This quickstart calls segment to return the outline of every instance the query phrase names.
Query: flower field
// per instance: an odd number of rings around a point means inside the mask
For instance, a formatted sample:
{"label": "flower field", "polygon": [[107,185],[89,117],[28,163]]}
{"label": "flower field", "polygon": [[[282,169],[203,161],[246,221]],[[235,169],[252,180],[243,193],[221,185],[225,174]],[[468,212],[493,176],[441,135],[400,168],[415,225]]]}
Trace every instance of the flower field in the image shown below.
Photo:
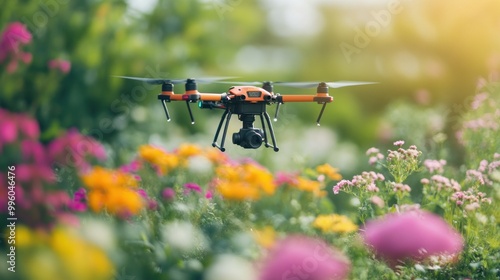
{"label": "flower field", "polygon": [[[415,102],[395,101],[375,113],[380,119],[371,121],[355,101],[339,94],[338,119],[326,117],[322,130],[307,130],[298,118],[311,115],[310,108],[284,109],[276,128],[282,147],[279,153],[265,154],[265,149],[253,150],[244,157],[199,144],[177,131],[205,139],[202,128],[212,120],[201,112],[200,125],[181,130],[173,124],[165,135],[149,105],[151,88],[137,84],[126,94],[120,93],[131,84],[108,76],[112,74],[146,72],[152,76],[162,76],[155,53],[175,53],[165,60],[167,65],[183,65],[168,75],[210,68],[227,59],[218,53],[232,53],[235,58],[247,61],[261,52],[259,44],[240,50],[248,38],[263,36],[265,42],[277,40],[258,17],[248,17],[249,11],[273,10],[258,1],[233,1],[222,10],[213,11],[200,4],[222,5],[224,1],[159,1],[149,14],[130,10],[127,1],[96,1],[73,3],[62,1],[26,4],[32,19],[45,20],[44,24],[26,26],[8,13],[18,8],[10,3],[0,15],[3,24],[0,36],[0,216],[3,223],[0,232],[0,279],[28,280],[133,280],[148,279],[181,280],[298,280],[369,279],[500,279],[500,85],[493,55],[489,81],[480,79],[475,93],[460,92],[457,98],[471,97],[455,108],[429,102],[430,93],[419,89]],[[424,71],[435,81],[442,79],[447,68],[429,54]],[[376,107],[400,93],[392,92],[385,98],[373,95],[365,101]],[[348,55],[371,52],[367,44],[386,47],[371,35],[365,46]],[[404,52],[395,61],[417,65],[418,59]],[[324,71],[322,67],[284,66],[289,69]],[[253,66],[278,64],[261,56]],[[401,67],[410,76],[419,67]],[[308,158],[298,152],[309,143]],[[279,55],[281,47],[263,47]],[[318,65],[327,65],[325,58],[318,57]],[[224,25],[235,29],[220,29],[220,22],[227,20]],[[290,58],[302,52],[289,49]],[[476,70],[466,61],[467,71]],[[309,54],[324,54],[324,48]],[[452,87],[435,95],[445,95]],[[90,16],[80,12],[86,8]],[[219,22],[212,18],[217,12]]]}
{"label": "flower field", "polygon": [[446,151],[445,145],[434,153],[424,153],[408,139],[395,141],[387,151],[374,147],[366,150],[366,160],[372,168],[350,178],[329,163],[301,170],[271,171],[252,159],[233,159],[216,149],[185,143],[172,151],[147,144],[138,147],[133,159],[125,165],[113,166],[106,160],[107,150],[95,140],[72,130],[47,143],[39,142],[40,131],[36,120],[24,114],[0,110],[2,162],[1,187],[2,220],[16,217],[14,231],[7,227],[2,228],[2,279],[283,279],[497,279],[500,275],[499,211],[500,175],[499,93],[494,86],[475,96],[468,112],[461,116],[462,125],[457,136],[463,146],[465,165],[448,166],[446,159],[432,156]]}

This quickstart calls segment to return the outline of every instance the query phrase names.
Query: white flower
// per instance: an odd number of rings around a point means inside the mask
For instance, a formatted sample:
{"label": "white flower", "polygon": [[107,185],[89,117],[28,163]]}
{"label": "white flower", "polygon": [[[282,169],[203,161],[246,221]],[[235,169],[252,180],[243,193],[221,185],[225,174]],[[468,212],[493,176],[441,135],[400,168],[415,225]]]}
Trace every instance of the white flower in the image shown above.
{"label": "white flower", "polygon": [[213,264],[209,267],[205,273],[205,279],[208,280],[257,280],[257,274],[253,265],[248,261],[238,256],[229,254],[227,255],[221,255],[216,258]]}
{"label": "white flower", "polygon": [[165,242],[174,249],[179,251],[182,253],[186,253],[191,252],[196,249],[205,249],[207,246],[207,240],[201,231],[190,223],[182,221],[174,221],[167,224],[163,225],[161,229],[162,239]]}

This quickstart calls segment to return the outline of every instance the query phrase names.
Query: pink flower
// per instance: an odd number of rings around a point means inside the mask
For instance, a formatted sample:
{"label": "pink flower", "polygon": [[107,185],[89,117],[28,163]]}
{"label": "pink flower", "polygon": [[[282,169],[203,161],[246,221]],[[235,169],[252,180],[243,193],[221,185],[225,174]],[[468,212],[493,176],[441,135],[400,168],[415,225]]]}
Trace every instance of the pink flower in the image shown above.
{"label": "pink flower", "polygon": [[41,143],[37,141],[31,140],[25,140],[21,142],[21,150],[23,157],[23,159],[27,161],[31,159],[34,162],[38,164],[47,164],[47,158],[45,149]]}
{"label": "pink flower", "polygon": [[69,72],[71,68],[71,64],[69,61],[61,59],[53,59],[48,62],[48,67],[51,69],[58,70],[62,72],[63,74],[67,74]]}
{"label": "pink flower", "polygon": [[333,249],[321,240],[303,236],[290,236],[279,242],[275,246],[264,260],[261,267],[260,280],[295,279],[308,279],[312,280],[335,279],[346,279],[350,270],[350,263],[347,258],[337,251]]}
{"label": "pink flower", "polygon": [[396,141],[392,144],[395,146],[400,146],[400,148],[403,144],[404,146],[405,141],[401,140],[397,140],[399,141]]}
{"label": "pink flower", "polygon": [[334,194],[338,194],[340,191],[341,190],[345,188],[345,187],[349,187],[353,185],[353,183],[351,181],[343,179],[344,180],[339,181],[333,188],[333,192]]}
{"label": "pink flower", "polygon": [[32,55],[29,53],[22,52],[20,48],[23,45],[30,43],[32,39],[32,35],[22,23],[18,22],[13,22],[8,25],[5,29],[0,38],[0,63],[10,58],[10,61],[7,66],[7,72],[12,73],[17,69],[19,59],[26,64],[30,63],[32,59]]}
{"label": "pink flower", "polygon": [[162,192],[162,195],[163,199],[169,201],[174,199],[176,194],[174,189],[166,187]]}
{"label": "pink flower", "polygon": [[212,199],[213,195],[211,191],[209,190],[208,190],[205,195],[205,198],[208,199]]}
{"label": "pink flower", "polygon": [[16,176],[19,182],[28,182],[37,183],[41,182],[54,183],[55,181],[55,176],[51,168],[44,164],[19,164],[16,168]]}
{"label": "pink flower", "polygon": [[21,131],[27,138],[32,139],[38,139],[40,132],[39,126],[37,121],[34,119],[26,115],[19,115],[17,122]]}
{"label": "pink flower", "polygon": [[157,202],[153,199],[148,196],[147,192],[143,189],[138,189],[137,192],[140,196],[144,199],[148,206],[148,209],[153,210],[157,208]]}
{"label": "pink flower", "polygon": [[375,195],[370,198],[371,203],[372,203],[377,206],[377,207],[382,208],[385,206],[385,203],[383,199],[378,196]]}
{"label": "pink flower", "polygon": [[133,160],[128,164],[124,165],[119,168],[121,172],[122,171],[128,173],[133,173],[137,172],[140,168],[141,166],[141,162],[137,160]]}
{"label": "pink flower", "polygon": [[285,184],[292,185],[296,185],[298,182],[298,173],[296,172],[285,172],[279,171],[281,172],[277,172],[275,175],[274,183],[278,186],[284,185]]}
{"label": "pink flower", "polygon": [[3,33],[0,38],[0,63],[6,58],[9,53],[15,53],[19,52],[19,48],[21,45],[25,45],[31,42],[32,36],[25,26],[25,25],[19,22],[13,22],[8,25],[5,29]]}
{"label": "pink flower", "polygon": [[53,161],[59,164],[67,166],[73,166],[81,170],[88,167],[87,159],[92,157],[101,160],[106,159],[106,153],[104,147],[98,142],[92,138],[81,134],[76,130],[72,129],[65,134],[53,140],[48,147],[49,155]]}
{"label": "pink flower", "polygon": [[201,187],[198,184],[190,182],[185,184],[184,183],[185,193],[186,195],[192,191],[199,193],[203,192],[202,191]]}
{"label": "pink flower", "polygon": [[424,161],[423,164],[427,170],[431,173],[435,173],[433,172],[439,173],[443,173],[444,171],[443,167],[447,164],[446,160],[440,159],[442,160],[432,160],[428,159]]}
{"label": "pink flower", "polygon": [[7,118],[3,119],[4,118],[0,119],[0,144],[7,143],[11,143],[15,141],[17,139],[18,135],[16,124],[12,119]]}
{"label": "pink flower", "polygon": [[408,260],[417,261],[421,261],[427,259],[432,256],[446,255],[457,256],[462,250],[464,241],[460,234],[443,220],[440,216],[427,212],[416,210],[397,214],[389,214],[381,219],[368,222],[364,230],[364,236],[365,243],[375,251],[377,257],[385,261],[393,267]]}

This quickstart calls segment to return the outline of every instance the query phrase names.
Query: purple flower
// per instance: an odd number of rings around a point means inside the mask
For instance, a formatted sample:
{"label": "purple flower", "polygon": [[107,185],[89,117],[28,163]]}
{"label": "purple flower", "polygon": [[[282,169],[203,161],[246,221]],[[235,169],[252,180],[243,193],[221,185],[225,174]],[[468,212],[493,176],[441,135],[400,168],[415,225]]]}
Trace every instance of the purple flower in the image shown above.
{"label": "purple flower", "polygon": [[269,253],[267,257],[262,264],[260,276],[259,280],[296,279],[310,279],[314,280],[333,279],[346,279],[350,270],[350,263],[348,259],[339,252],[333,249],[321,240],[303,236],[290,236],[279,242],[276,245]]}
{"label": "purple flower", "polygon": [[425,260],[432,256],[447,256],[456,257],[462,250],[464,243],[462,236],[453,228],[444,221],[440,216],[427,212],[416,210],[398,214],[389,214],[381,219],[368,222],[363,232],[364,242],[375,251],[377,257],[385,261],[393,267],[408,260],[417,261]]}

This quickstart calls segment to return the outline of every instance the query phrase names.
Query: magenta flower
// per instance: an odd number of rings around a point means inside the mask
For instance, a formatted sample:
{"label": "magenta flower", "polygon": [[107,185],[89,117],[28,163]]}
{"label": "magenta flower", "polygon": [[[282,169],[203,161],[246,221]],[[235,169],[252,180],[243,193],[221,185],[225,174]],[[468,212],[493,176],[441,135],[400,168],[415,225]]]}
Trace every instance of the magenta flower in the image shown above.
{"label": "magenta flower", "polygon": [[19,164],[16,168],[16,177],[19,182],[42,183],[40,182],[55,183],[55,176],[50,166],[45,165],[41,164]]}
{"label": "magenta flower", "polygon": [[141,162],[138,160],[134,160],[129,163],[124,165],[123,165],[119,168],[121,172],[122,171],[128,173],[133,173],[137,172],[140,168],[141,166]]}
{"label": "magenta flower", "polygon": [[88,158],[95,158],[99,160],[104,160],[106,157],[106,153],[104,147],[98,142],[92,138],[81,134],[76,129],[72,129],[65,134],[53,140],[48,147],[49,154],[52,160],[59,164],[67,166],[73,166],[81,170],[89,167]]}
{"label": "magenta flower", "polygon": [[433,256],[448,256],[453,258],[457,256],[462,250],[464,243],[462,236],[439,216],[428,212],[416,210],[407,212],[395,214],[389,214],[381,219],[368,222],[363,232],[363,236],[366,244],[373,249],[377,257],[385,261],[392,267],[409,260],[418,262],[429,258]]}
{"label": "magenta flower", "polygon": [[2,117],[2,119],[0,119],[0,144],[2,144],[6,143],[6,144],[14,142],[17,139],[18,135],[16,124],[14,120],[10,119],[7,117]]}
{"label": "magenta flower", "polygon": [[148,196],[147,192],[143,189],[138,189],[137,192],[144,200],[147,203],[148,209],[153,210],[157,208],[157,202],[152,198]]}
{"label": "magenta flower", "polygon": [[32,139],[38,139],[38,138],[40,134],[40,129],[37,121],[27,115],[18,115],[17,122],[19,127],[21,131],[27,138]]}
{"label": "magenta flower", "polygon": [[25,140],[21,142],[21,152],[25,161],[31,160],[36,163],[39,164],[47,164],[47,158],[46,151],[42,144],[40,142],[32,140]]}
{"label": "magenta flower", "polygon": [[208,199],[212,199],[213,195],[211,191],[209,190],[208,190],[205,195],[205,198]]}
{"label": "magenta flower", "polygon": [[163,199],[169,201],[174,199],[176,194],[174,189],[166,187],[162,192],[162,195]]}
{"label": "magenta flower", "polygon": [[203,192],[202,191],[201,187],[198,184],[191,182],[184,184],[185,192],[186,195],[192,191],[199,193]]}
{"label": "magenta flower", "polygon": [[69,61],[61,59],[53,59],[48,62],[48,66],[50,69],[59,70],[61,73],[66,74],[70,71],[71,67],[71,63]]}
{"label": "magenta flower", "polygon": [[15,71],[17,68],[19,60],[23,61],[25,64],[29,64],[32,59],[32,55],[29,53],[22,52],[20,48],[23,45],[29,44],[32,39],[32,35],[22,23],[18,22],[13,22],[8,25],[5,29],[0,38],[0,63],[8,59],[11,59],[7,66],[7,72],[11,73]]}
{"label": "magenta flower", "polygon": [[313,280],[336,279],[346,279],[350,270],[350,261],[339,252],[331,248],[321,240],[303,236],[290,236],[279,242],[275,246],[269,253],[267,257],[262,264],[260,276],[259,280],[296,279],[308,279]]}

